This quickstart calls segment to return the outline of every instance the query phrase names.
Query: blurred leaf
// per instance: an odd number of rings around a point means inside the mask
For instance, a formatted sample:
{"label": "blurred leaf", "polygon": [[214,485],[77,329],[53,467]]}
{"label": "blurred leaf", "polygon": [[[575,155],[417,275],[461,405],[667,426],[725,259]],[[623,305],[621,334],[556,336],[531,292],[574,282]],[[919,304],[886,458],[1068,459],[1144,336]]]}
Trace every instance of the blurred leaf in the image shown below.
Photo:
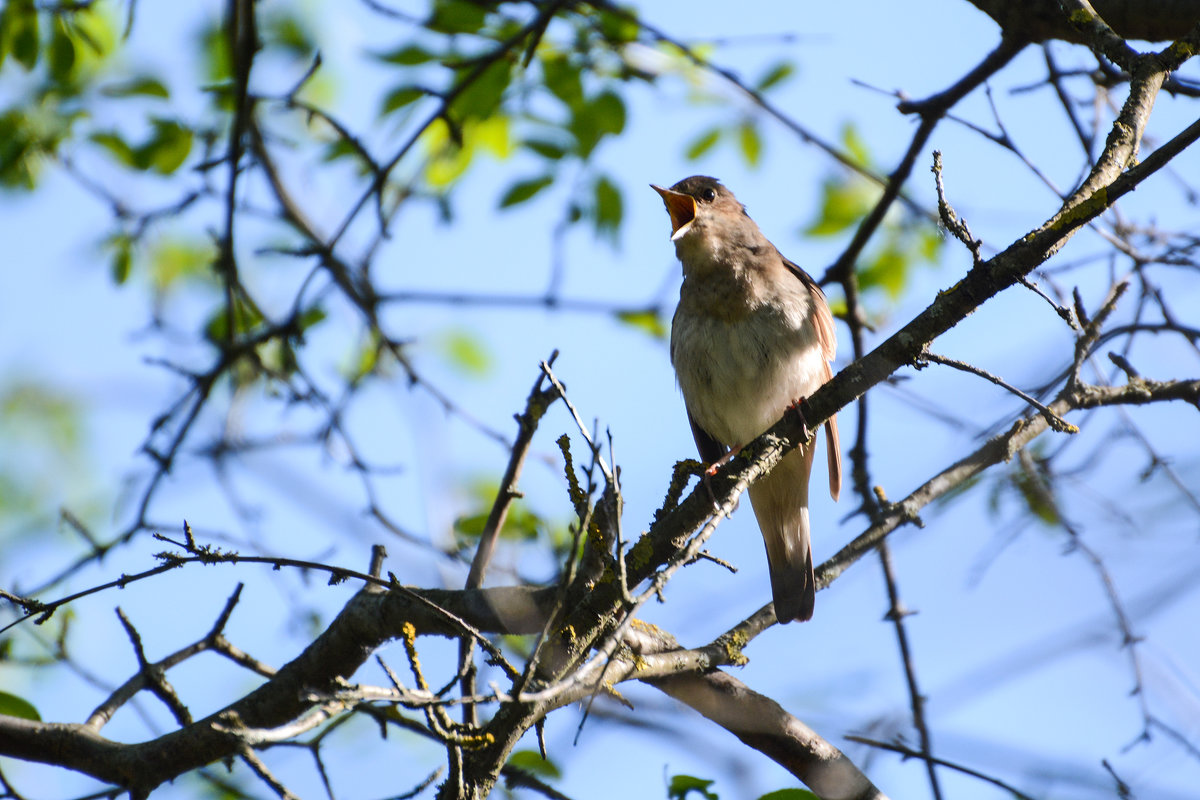
{"label": "blurred leaf", "polygon": [[40,40],[38,15],[32,0],[7,0],[4,11],[3,24],[3,32],[7,45],[7,49],[26,71],[32,70],[36,65],[39,56]]}
{"label": "blurred leaf", "polygon": [[106,96],[111,97],[148,96],[150,97],[169,98],[169,92],[165,85],[156,78],[149,76],[140,76],[118,83],[108,85],[100,89],[100,93]]}
{"label": "blurred leaf", "polygon": [[171,288],[180,280],[195,279],[208,280],[210,276],[209,268],[215,257],[213,246],[209,240],[190,240],[174,237],[166,237],[152,244],[146,259],[155,290],[161,292]]}
{"label": "blurred leaf", "polygon": [[609,91],[605,91],[580,106],[568,124],[568,128],[578,142],[578,155],[582,158],[587,158],[604,136],[619,134],[624,128],[626,116],[625,106],[620,97]]}
{"label": "blurred leaf", "polygon": [[739,142],[744,156],[749,166],[757,167],[760,161],[762,150],[762,141],[756,125],[751,120],[746,120],[739,126]]}
{"label": "blurred leaf", "polygon": [[757,800],[820,800],[819,797],[810,791],[798,788],[786,788],[766,793]]}
{"label": "blurred leaf", "polygon": [[563,158],[567,153],[566,149],[554,143],[543,140],[524,140],[521,145],[546,158],[552,160],[558,160]]}
{"label": "blurred leaf", "polygon": [[719,796],[708,789],[715,781],[698,778],[693,776],[680,774],[671,777],[668,787],[668,799],[673,800],[686,800],[692,792],[698,793],[703,800],[719,800]]}
{"label": "blurred leaf", "polygon": [[462,373],[477,377],[485,375],[491,366],[491,358],[479,336],[464,330],[452,330],[441,337],[439,349],[453,367]]}
{"label": "blurred leaf", "polygon": [[606,176],[601,175],[596,181],[594,186],[595,206],[595,223],[597,235],[608,240],[615,244],[623,216],[623,199],[619,188]]}
{"label": "blurred leaf", "polygon": [[581,68],[570,61],[565,55],[555,53],[543,57],[541,61],[544,85],[551,93],[574,111],[583,105],[583,93]]}
{"label": "blurred leaf", "polygon": [[658,312],[647,310],[641,311],[622,311],[615,315],[621,321],[647,333],[656,339],[662,340],[666,338],[668,331],[666,324]]}
{"label": "blurred leaf", "polygon": [[467,125],[466,130],[474,145],[487,151],[499,159],[508,158],[512,153],[514,148],[510,132],[510,121],[508,117],[503,115],[495,115],[472,122]]}
{"label": "blurred leaf", "polygon": [[463,33],[474,33],[483,27],[487,11],[487,5],[466,0],[436,0],[431,15],[426,23],[426,27],[434,31],[450,34]]}
{"label": "blurred leaf", "polygon": [[870,166],[872,160],[865,142],[859,134],[856,127],[851,123],[846,123],[842,130],[842,138],[843,144],[853,158],[862,166]]}
{"label": "blurred leaf", "polygon": [[[472,480],[468,486],[469,498],[468,511],[454,521],[455,530],[465,536],[473,538],[480,536],[484,530],[498,491],[498,481],[492,477]],[[550,532],[551,525],[535,512],[522,500],[518,499],[511,504],[500,537],[505,540],[520,542],[535,541]]]}
{"label": "blurred leaf", "polygon": [[1024,501],[1026,508],[1037,519],[1048,526],[1054,527],[1060,524],[1061,520],[1053,500],[1053,486],[1045,486],[1046,476],[1034,476],[1018,465],[1017,469],[1011,474],[1012,483]]}
{"label": "blurred leaf", "polygon": [[440,58],[431,52],[415,44],[406,44],[394,50],[375,54],[375,57],[387,63],[405,66],[411,66],[429,62]]}
{"label": "blurred leaf", "polygon": [[302,333],[324,321],[328,317],[323,308],[314,305],[303,312],[298,321],[298,326]]}
{"label": "blurred leaf", "polygon": [[462,87],[452,105],[452,109],[463,119],[474,118],[486,118],[497,110],[510,81],[512,64],[506,58],[500,58],[486,68],[483,72],[468,83],[466,82],[474,70],[473,66],[459,68],[455,86],[456,91]]}
{"label": "blurred leaf", "polygon": [[829,178],[824,181],[822,187],[822,204],[816,220],[809,224],[804,233],[813,236],[829,236],[842,232],[858,222],[867,211],[878,195],[879,189],[854,176],[843,178]]}
{"label": "blurred leaf", "polygon": [[261,26],[265,33],[265,37],[270,43],[275,44],[294,55],[302,57],[310,55],[317,49],[312,35],[304,21],[296,14],[275,8],[272,13],[264,14]]}
{"label": "blurred leaf", "polygon": [[427,92],[422,88],[406,85],[397,88],[388,93],[382,104],[381,115],[386,115],[406,106],[425,96]]}
{"label": "blurred leaf", "polygon": [[636,41],[641,31],[640,27],[636,19],[623,14],[614,13],[607,10],[601,10],[599,18],[601,31],[605,38],[610,42],[621,44]]}
{"label": "blurred leaf", "polygon": [[911,261],[908,255],[891,242],[876,253],[865,264],[861,264],[858,272],[861,289],[865,291],[874,288],[883,288],[891,298],[895,299],[902,294],[910,271]]}
{"label": "blurred leaf", "polygon": [[100,131],[91,134],[89,138],[92,142],[104,148],[120,163],[129,167],[135,167],[137,161],[133,149],[119,134],[109,131]]}
{"label": "blurred leaf", "polygon": [[218,84],[229,80],[232,75],[232,61],[228,45],[228,39],[220,23],[214,20],[203,28],[200,33],[199,51],[204,59],[204,72],[209,84]]}
{"label": "blurred leaf", "polygon": [[554,177],[548,175],[530,179],[519,181],[511,185],[500,200],[499,207],[506,208],[527,201],[543,189],[553,183]]}
{"label": "blurred leaf", "polygon": [[794,65],[788,61],[782,61],[777,63],[764,74],[759,80],[754,88],[761,93],[766,91],[790,77],[794,73],[795,69]]}
{"label": "blurred leaf", "polygon": [[160,118],[151,120],[154,131],[149,140],[135,150],[136,163],[141,169],[152,170],[165,175],[175,172],[184,162],[190,153],[193,140],[193,133],[191,129],[171,120]]}
{"label": "blurred leaf", "polygon": [[34,706],[22,698],[4,691],[0,691],[0,714],[35,721],[41,721],[41,717]]}
{"label": "blurred leaf", "polygon": [[4,424],[6,447],[14,436],[23,436],[39,442],[44,446],[48,442],[53,449],[63,453],[73,453],[81,442],[80,412],[74,398],[56,389],[30,381],[9,381],[0,395],[0,424]]}
{"label": "blurred leaf", "polygon": [[125,235],[117,235],[110,244],[113,248],[113,255],[111,270],[113,281],[119,286],[124,284],[130,275],[132,259],[132,243],[129,237]]}
{"label": "blurred leaf", "polygon": [[45,159],[56,152],[61,141],[69,132],[71,124],[79,113],[59,113],[56,109],[43,106],[28,110],[15,108],[0,114],[0,185],[15,188],[33,189]]}
{"label": "blurred leaf", "polygon": [[[204,337],[207,341],[222,347],[229,342],[229,318],[227,306],[222,305],[209,319],[204,328]],[[262,316],[252,308],[239,300],[235,300],[234,305],[234,314],[235,322],[232,336],[235,340],[252,331],[264,321]]]}
{"label": "blurred leaf", "polygon": [[723,131],[718,127],[714,127],[694,139],[685,151],[685,157],[689,160],[697,160],[716,145],[720,139]]}
{"label": "blurred leaf", "polygon": [[48,62],[50,78],[60,84],[65,84],[69,82],[76,63],[76,48],[60,17],[55,23],[48,49]]}
{"label": "blurred leaf", "polygon": [[539,752],[531,750],[523,750],[513,753],[508,762],[509,765],[526,771],[540,777],[549,778],[561,778],[561,769],[551,761],[543,759]]}

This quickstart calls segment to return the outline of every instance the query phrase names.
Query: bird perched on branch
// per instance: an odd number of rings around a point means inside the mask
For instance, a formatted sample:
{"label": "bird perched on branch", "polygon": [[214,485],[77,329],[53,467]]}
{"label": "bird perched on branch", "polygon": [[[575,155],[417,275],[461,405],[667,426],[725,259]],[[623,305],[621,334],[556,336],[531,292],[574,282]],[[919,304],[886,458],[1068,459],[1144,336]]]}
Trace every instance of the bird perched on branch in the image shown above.
{"label": "bird perched on branch", "polygon": [[[832,377],[831,363],[837,349],[834,322],[823,292],[811,276],[779,253],[728,189],[710,176],[692,176],[667,189],[652,185],[663,199],[671,219],[672,235],[684,277],[671,331],[671,357],[698,449],[710,471],[768,428]],[[781,623],[812,618],[815,588],[810,536],[808,489],[816,444],[813,436],[749,487],[749,494],[766,546],[776,616]],[[842,481],[836,417],[825,422],[830,493],[836,501]]]}

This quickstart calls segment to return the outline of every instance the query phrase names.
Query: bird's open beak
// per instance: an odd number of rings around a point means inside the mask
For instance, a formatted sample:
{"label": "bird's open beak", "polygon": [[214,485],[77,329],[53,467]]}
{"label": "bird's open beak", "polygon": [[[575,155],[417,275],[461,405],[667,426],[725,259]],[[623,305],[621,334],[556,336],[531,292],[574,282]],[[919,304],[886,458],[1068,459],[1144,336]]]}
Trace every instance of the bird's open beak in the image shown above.
{"label": "bird's open beak", "polygon": [[696,217],[696,201],[691,196],[655,185],[650,185],[662,198],[670,217],[672,226],[672,233],[671,240],[675,241],[685,234]]}

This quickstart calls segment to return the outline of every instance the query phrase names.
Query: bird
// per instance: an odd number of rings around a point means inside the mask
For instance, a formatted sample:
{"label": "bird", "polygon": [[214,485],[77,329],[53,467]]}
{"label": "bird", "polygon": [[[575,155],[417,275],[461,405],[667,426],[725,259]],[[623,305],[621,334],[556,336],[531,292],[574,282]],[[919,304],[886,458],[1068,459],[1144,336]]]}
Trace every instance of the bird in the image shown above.
{"label": "bird", "polygon": [[[809,274],[787,258],[769,241],[730,190],[714,178],[697,174],[666,188],[650,185],[662,197],[671,221],[671,237],[684,275],[672,324],[669,351],[697,449],[709,466],[706,476],[736,452],[831,379],[837,341],[834,320],[823,291]],[[809,485],[816,445],[815,436],[786,455],[769,473],[749,486],[749,495],[767,552],[775,615],[780,623],[811,620],[816,597],[809,514]],[[836,502],[841,489],[841,461],[836,415],[825,422],[829,491]]]}

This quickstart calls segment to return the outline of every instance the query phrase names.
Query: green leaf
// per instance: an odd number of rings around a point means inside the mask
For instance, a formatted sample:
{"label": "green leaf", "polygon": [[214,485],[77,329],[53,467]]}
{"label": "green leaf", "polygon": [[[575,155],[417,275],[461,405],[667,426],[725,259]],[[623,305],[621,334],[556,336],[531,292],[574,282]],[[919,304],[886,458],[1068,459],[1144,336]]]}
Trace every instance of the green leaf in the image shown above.
{"label": "green leaf", "polygon": [[622,44],[636,41],[641,31],[640,26],[635,15],[633,17],[604,10],[600,14],[600,29],[605,38],[611,43]]}
{"label": "green leaf", "polygon": [[149,140],[135,151],[137,163],[142,169],[150,169],[165,175],[174,173],[184,162],[190,153],[193,140],[192,130],[176,122],[161,118],[154,118],[152,122],[154,132]]}
{"label": "green leaf", "polygon": [[[224,346],[229,340],[229,318],[226,306],[222,305],[209,319],[204,328],[204,336],[206,340],[219,346]],[[234,305],[235,313],[235,323],[232,337],[236,339],[250,332],[258,325],[263,322],[263,317],[250,307],[240,301],[236,301]]]}
{"label": "green leaf", "polygon": [[689,145],[685,151],[685,157],[689,160],[697,160],[716,145],[719,141],[722,135],[722,131],[719,127],[714,127],[693,140]]}
{"label": "green leaf", "polygon": [[554,53],[543,57],[541,61],[544,85],[556,97],[573,110],[581,106],[583,102],[583,93],[581,68],[573,63],[562,53]]}
{"label": "green leaf", "polygon": [[624,102],[619,95],[610,91],[605,91],[596,96],[590,103],[600,130],[606,134],[619,135],[623,130],[626,123],[626,110]]}
{"label": "green leaf", "polygon": [[859,134],[856,127],[851,123],[847,123],[843,126],[842,135],[843,145],[854,159],[862,166],[869,166],[871,162],[870,152],[865,142]]}
{"label": "green leaf", "polygon": [[530,199],[543,189],[552,184],[554,180],[553,176],[546,175],[516,182],[509,187],[499,202],[499,208],[507,208],[521,203]]}
{"label": "green leaf", "polygon": [[447,34],[474,33],[483,27],[487,11],[486,5],[466,0],[436,0],[430,17],[425,26],[431,30]]}
{"label": "green leaf", "polygon": [[415,44],[407,44],[394,50],[375,54],[374,57],[384,62],[404,66],[412,66],[436,60],[440,57]]}
{"label": "green leaf", "polygon": [[509,117],[502,115],[493,115],[486,118],[470,122],[466,127],[466,138],[470,139],[472,145],[488,152],[497,158],[502,159],[507,158],[512,152],[514,148],[512,142]]}
{"label": "green leaf", "polygon": [[795,69],[794,65],[788,61],[780,61],[767,71],[759,80],[755,87],[756,91],[761,93],[766,91],[790,77],[794,73]]}
{"label": "green leaf", "polygon": [[450,364],[465,374],[478,377],[487,373],[491,365],[491,359],[479,337],[465,330],[455,330],[449,332],[442,337],[439,348]]}
{"label": "green leaf", "polygon": [[62,84],[68,83],[76,63],[76,47],[60,18],[54,26],[54,30],[48,47],[48,65],[50,77],[57,83]]}
{"label": "green leaf", "polygon": [[621,193],[618,187],[605,176],[600,176],[596,181],[594,186],[595,204],[595,223],[597,235],[615,243],[623,216],[623,202]]}
{"label": "green leaf", "polygon": [[276,11],[266,15],[263,26],[267,38],[270,43],[277,45],[294,55],[302,57],[312,53],[317,49],[312,35],[301,18],[292,13]]}
{"label": "green leaf", "polygon": [[864,291],[874,288],[883,288],[892,299],[898,298],[902,293],[910,270],[911,260],[905,252],[895,246],[895,242],[890,242],[863,265],[859,269],[860,288]]}
{"label": "green leaf", "polygon": [[561,160],[566,154],[568,150],[557,144],[543,140],[526,140],[522,142],[523,146],[533,151],[544,158],[552,160]]}
{"label": "green leaf", "polygon": [[739,126],[739,142],[744,156],[748,164],[752,167],[757,167],[760,162],[762,150],[762,141],[756,125],[752,121],[746,120]]}
{"label": "green leaf", "polygon": [[413,86],[402,86],[393,90],[385,97],[381,111],[381,115],[387,115],[424,97],[427,93],[424,89]]}
{"label": "green leaf", "polygon": [[4,691],[0,691],[0,714],[35,721],[41,721],[41,717],[34,706],[22,698]]}
{"label": "green leaf", "polygon": [[455,83],[455,88],[463,87],[452,105],[454,111],[464,119],[471,118],[484,118],[491,115],[497,110],[511,79],[512,65],[507,59],[500,58],[486,68],[482,74],[466,83],[474,67],[463,67],[458,70],[458,77]]}
{"label": "green leaf", "polygon": [[561,778],[561,769],[551,761],[542,758],[539,752],[532,750],[523,750],[513,753],[508,762],[509,765],[544,778]]}
{"label": "green leaf", "polygon": [[807,790],[796,788],[786,788],[766,793],[757,800],[821,800],[818,796]]}
{"label": "green leaf", "polygon": [[204,239],[190,240],[172,237],[163,239],[154,243],[145,259],[154,288],[156,292],[163,292],[172,288],[181,280],[207,280],[211,274],[209,267],[216,255],[214,247],[210,240]]}
{"label": "green leaf", "polygon": [[703,800],[719,800],[719,796],[708,789],[715,781],[698,778],[693,776],[680,774],[671,777],[668,788],[668,799],[673,800],[686,800],[692,792],[698,793]]}
{"label": "green leaf", "polygon": [[822,205],[816,220],[805,229],[805,234],[813,236],[829,236],[842,232],[858,222],[878,195],[878,187],[868,184],[863,180],[852,177],[847,179],[829,178],[822,185]]}
{"label": "green leaf", "polygon": [[326,312],[319,306],[312,306],[302,313],[298,321],[298,327],[302,332],[306,331],[325,320],[327,316]]}
{"label": "green leaf", "polygon": [[32,0],[11,0],[5,6],[5,37],[8,41],[13,57],[28,71],[35,67],[39,56],[40,40],[38,16]]}
{"label": "green leaf", "polygon": [[647,333],[656,339],[662,340],[666,338],[668,330],[664,320],[658,312],[651,310],[642,310],[638,311],[620,311],[615,316],[621,321]]}
{"label": "green leaf", "polygon": [[624,129],[626,117],[625,105],[619,96],[606,90],[585,103],[576,111],[568,125],[568,129],[574,134],[578,144],[578,155],[582,158],[587,158],[604,136],[619,134]]}
{"label": "green leaf", "polygon": [[127,142],[116,133],[102,131],[93,133],[88,137],[91,141],[107,150],[117,161],[126,166],[136,167],[136,158],[133,150]]}
{"label": "green leaf", "polygon": [[131,272],[132,256],[132,243],[129,237],[125,235],[117,235],[112,242],[114,252],[111,267],[112,278],[115,284],[122,285],[126,282]]}
{"label": "green leaf", "polygon": [[169,92],[165,85],[154,77],[146,76],[141,76],[119,83],[111,84],[100,89],[100,93],[109,97],[120,97],[141,96],[156,97],[165,99],[169,98]]}

